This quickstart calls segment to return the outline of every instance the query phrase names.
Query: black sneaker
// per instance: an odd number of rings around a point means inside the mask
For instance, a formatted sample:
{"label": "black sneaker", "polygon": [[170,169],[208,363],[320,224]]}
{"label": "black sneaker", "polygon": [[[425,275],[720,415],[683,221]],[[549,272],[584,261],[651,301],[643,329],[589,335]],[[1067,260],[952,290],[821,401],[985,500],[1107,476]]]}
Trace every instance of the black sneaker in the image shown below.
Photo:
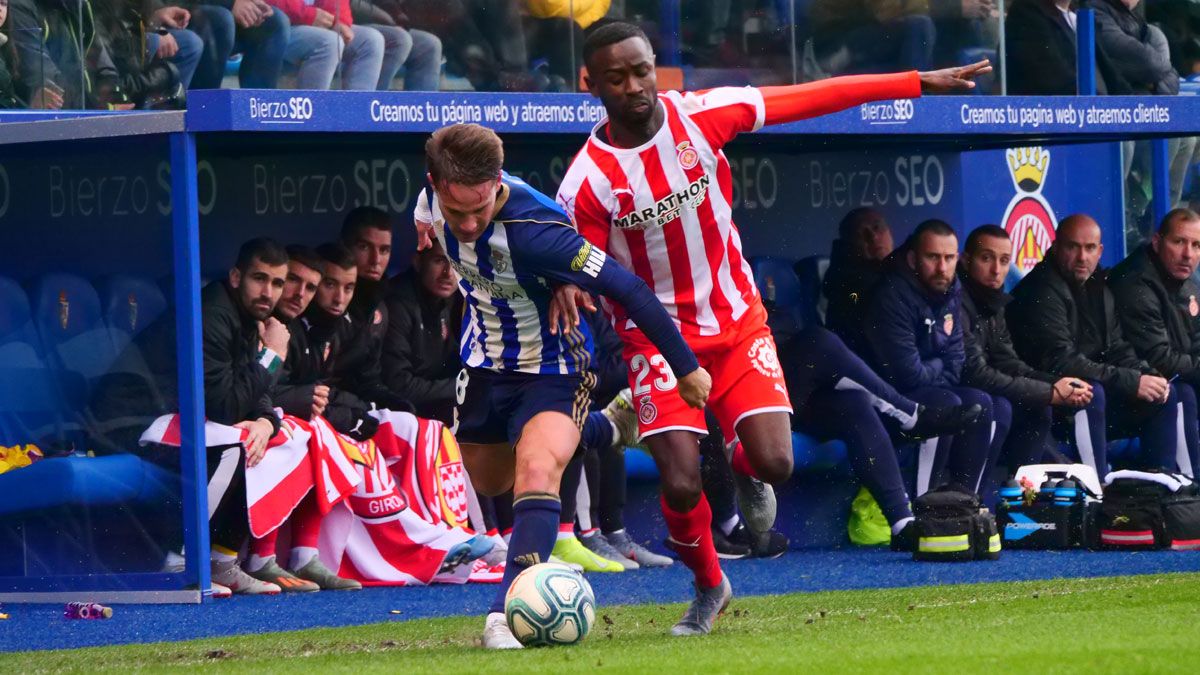
{"label": "black sneaker", "polygon": [[977,420],[982,411],[980,404],[973,404],[969,406],[962,405],[952,406],[931,406],[919,405],[915,425],[911,428],[900,432],[902,436],[910,440],[917,441],[959,432],[966,426]]}
{"label": "black sneaker", "polygon": [[739,530],[749,533],[749,531],[741,521],[733,532],[733,536],[728,536],[718,527],[712,527],[713,542],[719,558],[729,560],[750,557],[751,553],[748,537],[733,538],[739,534]]}
{"label": "black sneaker", "polygon": [[916,543],[917,535],[915,525],[915,521],[909,521],[902,529],[899,533],[893,535],[890,542],[890,549],[894,552],[901,552],[912,553],[916,547]]}
{"label": "black sneaker", "polygon": [[788,538],[780,532],[773,530],[762,533],[756,533],[748,528],[743,522],[739,522],[727,539],[733,544],[744,547],[749,550],[748,556],[755,558],[777,558],[787,551],[790,542]]}

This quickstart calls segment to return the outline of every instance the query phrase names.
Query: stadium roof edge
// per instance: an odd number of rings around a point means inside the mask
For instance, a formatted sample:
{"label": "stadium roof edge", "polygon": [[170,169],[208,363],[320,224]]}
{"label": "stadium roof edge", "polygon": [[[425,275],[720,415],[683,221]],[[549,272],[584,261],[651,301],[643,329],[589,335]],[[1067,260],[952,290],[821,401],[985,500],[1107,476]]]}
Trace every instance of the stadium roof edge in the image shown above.
{"label": "stadium roof edge", "polygon": [[182,111],[172,112],[24,111],[5,111],[0,114],[0,145],[4,145],[117,137],[141,136],[185,131],[185,116]]}

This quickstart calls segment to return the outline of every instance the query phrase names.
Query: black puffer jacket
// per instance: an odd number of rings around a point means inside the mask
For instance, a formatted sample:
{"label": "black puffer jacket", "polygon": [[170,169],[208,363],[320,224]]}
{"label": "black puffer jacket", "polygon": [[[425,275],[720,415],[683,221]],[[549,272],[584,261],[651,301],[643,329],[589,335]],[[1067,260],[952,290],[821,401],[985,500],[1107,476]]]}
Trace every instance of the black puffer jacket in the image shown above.
{"label": "black puffer jacket", "polygon": [[1200,385],[1200,288],[1192,278],[1182,282],[1175,281],[1163,272],[1149,245],[1143,245],[1113,269],[1109,277],[1109,285],[1116,300],[1116,308],[1129,341],[1140,356],[1165,377],[1179,376],[1187,384]]}
{"label": "black puffer jacket", "polygon": [[[201,292],[203,373],[206,419],[221,424],[229,425],[265,417],[279,430],[271,393],[281,370],[270,371],[260,363],[258,325],[255,319],[239,309],[236,300],[224,282],[212,282]],[[133,451],[138,436],[154,418],[179,411],[175,312],[167,311],[136,338],[118,358],[109,373],[99,379],[91,400],[91,412],[108,438],[98,440],[102,449],[107,439],[114,446],[111,450]]]}
{"label": "black puffer jacket", "polygon": [[1052,397],[1052,383],[1056,380],[1052,375],[1037,370],[1020,359],[1015,350],[1006,320],[1005,307],[1012,298],[1001,290],[987,288],[973,281],[960,270],[960,281],[964,289],[962,297],[962,315],[966,354],[964,367],[963,384],[1029,407],[1049,404]]}
{"label": "black puffer jacket", "polygon": [[387,300],[388,317],[387,330],[383,345],[383,382],[388,388],[412,403],[417,415],[449,423],[455,403],[455,379],[461,369],[459,339],[462,310],[462,296],[457,292],[449,299],[441,301],[424,292],[414,273],[393,280],[392,291]]}
{"label": "black puffer jacket", "polygon": [[[1007,59],[1008,93],[1024,95],[1075,95],[1077,91],[1076,44],[1075,32],[1050,0],[1014,0],[1008,7],[1004,29],[1007,42],[1005,53]],[[1096,92],[1101,95],[1119,95],[1132,93],[1131,87],[1115,67],[1102,44],[1098,43],[1096,51]]]}
{"label": "black puffer jacket", "polygon": [[1053,247],[1046,257],[1013,290],[1013,301],[1005,308],[1009,324],[1017,327],[1013,334],[1014,345],[1021,358],[1034,367],[1059,377],[1072,376],[1100,382],[1110,393],[1128,399],[1136,397],[1140,376],[1154,373],[1148,363],[1138,357],[1132,346],[1125,338],[1115,310],[1113,295],[1104,282],[1104,272],[1099,270],[1081,286],[1068,281],[1052,263]]}
{"label": "black puffer jacket", "polygon": [[[273,393],[274,401],[285,413],[310,420],[315,386],[323,383],[327,375],[325,368],[325,355],[327,345],[331,354],[334,349],[333,345],[323,341],[315,344],[309,339],[308,326],[303,318],[298,318],[289,323],[290,338],[286,363]],[[370,405],[349,392],[330,387],[328,403],[322,416],[338,431],[359,440],[364,440],[373,436],[378,426],[377,421],[368,415]]]}
{"label": "black puffer jacket", "polygon": [[1085,6],[1095,10],[1097,42],[1111,60],[1114,67],[1135,91],[1161,95],[1175,95],[1179,93],[1179,78],[1171,62],[1169,47],[1166,37],[1159,29],[1148,24],[1146,20],[1130,9],[1120,0],[1087,0]]}
{"label": "black puffer jacket", "polygon": [[827,328],[838,335],[852,350],[861,355],[868,353],[865,339],[861,333],[870,291],[876,287],[891,265],[888,261],[875,261],[863,260],[851,255],[849,246],[840,238],[833,242],[829,265],[822,282],[822,291],[828,301],[825,323]]}
{"label": "black puffer jacket", "polygon": [[92,6],[88,0],[10,0],[10,34],[16,43],[19,65],[20,94],[27,99],[47,82],[52,82],[63,90],[63,109],[75,109],[99,106],[92,96],[95,81],[116,79],[117,71],[105,46],[95,43],[95,26]]}

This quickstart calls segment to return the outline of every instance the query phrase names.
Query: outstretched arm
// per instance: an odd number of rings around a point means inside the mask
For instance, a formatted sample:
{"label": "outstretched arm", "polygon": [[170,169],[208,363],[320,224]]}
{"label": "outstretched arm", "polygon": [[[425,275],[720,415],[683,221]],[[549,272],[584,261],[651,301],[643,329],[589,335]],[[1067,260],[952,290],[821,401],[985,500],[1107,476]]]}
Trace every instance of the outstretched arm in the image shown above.
{"label": "outstretched arm", "polygon": [[916,98],[925,93],[941,93],[970,90],[975,87],[974,77],[991,72],[992,68],[987,59],[971,65],[928,72],[911,71],[893,74],[843,76],[799,85],[764,87],[760,88],[764,101],[765,115],[764,124],[768,125],[785,123],[824,115],[876,100]]}

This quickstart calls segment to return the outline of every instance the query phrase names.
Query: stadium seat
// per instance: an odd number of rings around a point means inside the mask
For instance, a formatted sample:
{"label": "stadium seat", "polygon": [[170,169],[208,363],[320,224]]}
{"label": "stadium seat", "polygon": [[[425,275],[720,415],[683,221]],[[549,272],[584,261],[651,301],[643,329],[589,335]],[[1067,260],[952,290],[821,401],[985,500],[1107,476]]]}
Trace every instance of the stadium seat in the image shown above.
{"label": "stadium seat", "polygon": [[795,321],[797,330],[805,325],[800,310],[802,304],[800,284],[794,269],[795,261],[787,259],[768,256],[760,256],[749,259],[755,282],[768,312],[775,319]]}
{"label": "stadium seat", "polygon": [[40,342],[31,318],[31,311],[29,301],[23,289],[14,280],[0,277],[0,368],[22,368],[45,367]]}
{"label": "stadium seat", "polygon": [[53,376],[45,361],[41,345],[32,321],[30,306],[24,290],[15,282],[6,278],[0,278],[0,444],[39,442],[52,431],[64,406]]}
{"label": "stadium seat", "polygon": [[30,300],[33,317],[50,365],[67,373],[77,373],[90,382],[107,372],[117,355],[102,316],[99,297],[89,282],[79,276],[53,272],[41,277],[30,287]]}
{"label": "stadium seat", "polygon": [[823,278],[829,266],[829,257],[821,255],[816,255],[801,259],[795,264],[794,268],[799,284],[799,313],[806,325],[823,325],[825,321],[825,314],[827,306],[827,301],[822,292],[822,286]]}
{"label": "stadium seat", "polygon": [[121,275],[107,278],[101,285],[100,292],[105,323],[118,355],[132,339],[155,320],[166,310],[168,303],[166,297],[152,279]]}
{"label": "stadium seat", "polygon": [[122,454],[102,457],[66,457],[41,460],[27,467],[0,474],[0,516],[8,516],[61,506],[97,506],[126,503],[161,504],[172,498],[178,492],[178,477],[133,455]]}

